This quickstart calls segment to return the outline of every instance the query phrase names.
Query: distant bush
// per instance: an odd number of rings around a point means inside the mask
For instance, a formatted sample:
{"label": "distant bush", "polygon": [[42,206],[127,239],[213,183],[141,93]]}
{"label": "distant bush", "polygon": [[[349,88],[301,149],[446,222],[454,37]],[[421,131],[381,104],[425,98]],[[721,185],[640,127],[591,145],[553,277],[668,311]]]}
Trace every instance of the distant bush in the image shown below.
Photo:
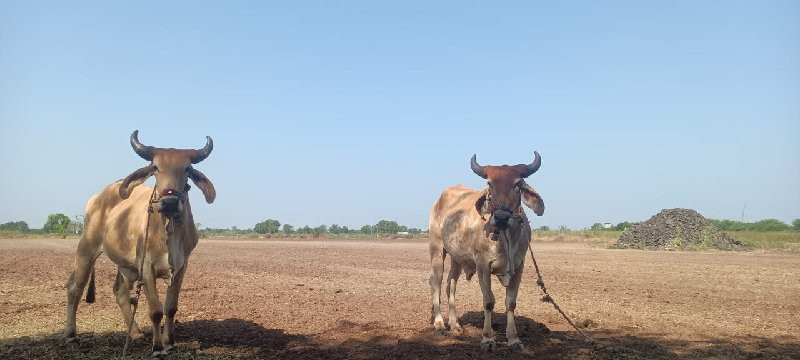
{"label": "distant bush", "polygon": [[[767,219],[752,223],[730,220],[721,220],[709,219],[709,221],[719,228],[726,231],[783,231],[790,230],[790,226],[777,219]],[[795,220],[794,224],[799,220]]]}

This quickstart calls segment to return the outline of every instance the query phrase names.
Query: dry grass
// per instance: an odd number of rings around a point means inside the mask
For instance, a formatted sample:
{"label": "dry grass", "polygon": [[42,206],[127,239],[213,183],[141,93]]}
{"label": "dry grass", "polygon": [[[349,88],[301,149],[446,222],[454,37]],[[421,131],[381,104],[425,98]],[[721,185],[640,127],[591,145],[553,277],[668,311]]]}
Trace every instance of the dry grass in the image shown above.
{"label": "dry grass", "polygon": [[552,242],[585,243],[603,247],[608,247],[616,242],[622,232],[620,231],[606,231],[584,230],[575,231],[571,230],[548,230],[546,231],[534,230],[532,236],[534,241]]}

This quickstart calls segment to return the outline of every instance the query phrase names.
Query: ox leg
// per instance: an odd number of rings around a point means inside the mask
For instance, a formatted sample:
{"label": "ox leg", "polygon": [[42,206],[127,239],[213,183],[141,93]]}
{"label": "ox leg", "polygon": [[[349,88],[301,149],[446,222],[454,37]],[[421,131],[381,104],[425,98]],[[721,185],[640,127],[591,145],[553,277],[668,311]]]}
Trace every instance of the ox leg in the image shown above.
{"label": "ox leg", "polygon": [[437,334],[444,334],[446,331],[444,321],[441,314],[440,297],[441,285],[444,267],[444,258],[446,254],[443,248],[441,239],[434,239],[432,236],[430,245],[431,271],[429,282],[431,288],[432,306],[431,315],[434,327],[434,332]]}
{"label": "ox leg", "polygon": [[157,290],[155,272],[151,263],[149,266],[145,266],[143,277],[145,294],[148,303],[149,315],[152,323],[153,337],[153,358],[159,358],[164,355],[165,356],[162,338],[161,323],[163,316],[163,307],[160,301]]}
{"label": "ox leg", "polygon": [[174,327],[175,315],[178,309],[178,301],[186,266],[186,262],[175,274],[172,281],[166,292],[165,304],[164,311],[166,315],[166,319],[164,329],[163,341],[165,344],[165,352],[170,352],[174,347],[175,340],[174,335]]}
{"label": "ox leg", "polygon": [[450,327],[450,332],[455,335],[459,335],[463,332],[462,328],[458,322],[458,318],[455,306],[455,296],[457,283],[462,271],[462,266],[451,257],[451,261],[450,270],[448,276],[447,290],[448,296],[448,323]]}
{"label": "ox leg", "polygon": [[487,270],[478,270],[479,281],[483,297],[484,313],[484,323],[482,331],[481,349],[486,352],[490,352],[494,351],[496,344],[494,338],[494,332],[491,326],[492,316],[495,303],[495,299],[491,289],[491,273]]}
{"label": "ox leg", "polygon": [[516,306],[516,300],[520,284],[523,271],[523,267],[522,266],[515,271],[515,275],[513,275],[507,288],[506,289],[506,297],[505,301],[507,321],[506,332],[506,336],[508,340],[508,346],[513,350],[523,350],[523,345],[518,336],[515,324],[515,317],[514,313]]}
{"label": "ox leg", "polygon": [[[128,332],[133,340],[140,338],[142,334],[134,318],[132,320],[132,308],[130,292],[134,283],[123,275],[121,271],[118,270],[113,287],[114,293],[116,298],[116,302],[120,309]],[[130,323],[130,328],[127,328]]]}
{"label": "ox leg", "polygon": [[95,262],[100,253],[100,247],[96,245],[91,241],[83,237],[79,242],[76,254],[75,267],[68,279],[65,286],[67,291],[67,303],[65,327],[65,338],[67,343],[77,341],[76,332],[76,316],[77,308]]}

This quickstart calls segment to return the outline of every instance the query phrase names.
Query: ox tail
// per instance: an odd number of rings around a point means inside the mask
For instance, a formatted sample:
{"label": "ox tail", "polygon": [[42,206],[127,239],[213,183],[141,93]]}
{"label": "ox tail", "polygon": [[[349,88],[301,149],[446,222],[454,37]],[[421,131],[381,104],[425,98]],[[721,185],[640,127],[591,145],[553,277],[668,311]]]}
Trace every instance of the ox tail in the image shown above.
{"label": "ox tail", "polygon": [[88,287],[86,297],[85,299],[86,303],[94,303],[95,301],[95,270],[93,266],[91,273]]}

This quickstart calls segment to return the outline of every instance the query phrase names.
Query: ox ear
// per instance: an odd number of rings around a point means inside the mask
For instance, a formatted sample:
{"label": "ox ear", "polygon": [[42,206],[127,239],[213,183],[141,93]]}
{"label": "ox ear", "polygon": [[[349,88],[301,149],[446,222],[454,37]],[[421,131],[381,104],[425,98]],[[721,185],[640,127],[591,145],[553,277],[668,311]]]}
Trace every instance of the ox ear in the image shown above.
{"label": "ox ear", "polygon": [[537,216],[542,216],[545,208],[544,203],[540,195],[529,185],[523,181],[521,181],[520,186],[522,200],[524,204],[528,207],[532,209]]}
{"label": "ox ear", "polygon": [[145,181],[157,171],[157,167],[153,165],[150,165],[136,170],[125,178],[122,183],[119,189],[119,194],[122,199],[127,199],[130,195],[131,191],[137,186],[141,184]]}
{"label": "ox ear", "polygon": [[489,189],[490,188],[486,187],[481,192],[478,198],[475,203],[475,207],[477,211],[481,216],[483,219],[483,215],[489,213],[486,202],[487,198],[489,194]]}
{"label": "ox ear", "polygon": [[216,196],[216,192],[213,183],[201,172],[197,170],[190,166],[188,170],[188,175],[196,185],[202,192],[208,204],[210,204],[214,202]]}

